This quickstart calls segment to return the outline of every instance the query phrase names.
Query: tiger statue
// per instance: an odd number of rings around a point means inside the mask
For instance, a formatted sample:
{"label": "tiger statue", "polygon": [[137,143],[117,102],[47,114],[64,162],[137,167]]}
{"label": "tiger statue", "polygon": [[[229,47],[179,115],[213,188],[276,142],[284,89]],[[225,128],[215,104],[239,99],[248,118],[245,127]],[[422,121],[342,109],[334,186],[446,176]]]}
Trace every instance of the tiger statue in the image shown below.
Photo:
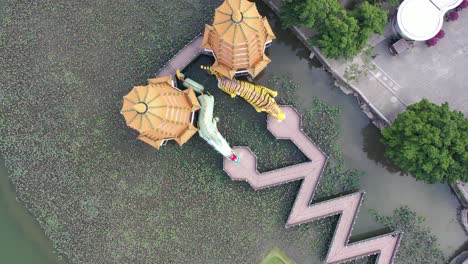
{"label": "tiger statue", "polygon": [[239,96],[245,100],[254,107],[257,112],[265,112],[280,121],[285,119],[285,114],[275,101],[274,97],[276,97],[278,93],[275,91],[263,86],[259,85],[255,85],[246,81],[234,80],[229,79],[223,76],[211,67],[202,65],[201,68],[205,70],[209,73],[217,78],[218,82],[218,87],[233,98]]}

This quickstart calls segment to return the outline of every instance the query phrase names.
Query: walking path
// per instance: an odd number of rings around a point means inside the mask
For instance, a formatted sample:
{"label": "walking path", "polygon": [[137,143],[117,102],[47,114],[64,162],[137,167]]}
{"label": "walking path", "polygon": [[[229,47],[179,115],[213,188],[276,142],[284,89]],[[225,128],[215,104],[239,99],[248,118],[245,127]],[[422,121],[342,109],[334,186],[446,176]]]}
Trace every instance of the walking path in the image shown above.
{"label": "walking path", "polygon": [[[311,205],[315,190],[327,161],[327,157],[301,129],[301,116],[291,106],[281,106],[287,117],[282,123],[269,116],[267,123],[268,130],[278,139],[290,139],[311,161],[292,166],[264,173],[257,172],[256,157],[247,147],[234,147],[241,161],[238,165],[228,160],[224,160],[224,169],[233,180],[246,180],[256,190],[303,179],[303,182],[286,224],[287,227],[304,223],[317,219],[340,214],[340,219],[326,259],[328,263],[338,263],[370,255],[379,254],[378,264],[392,264],[401,237],[399,233],[389,234],[363,241],[350,244],[348,242],[351,235],[353,225],[364,193],[360,192],[352,194]],[[174,76],[177,69],[183,69],[204,51],[201,44],[203,35],[199,35],[181,50],[157,72],[156,77],[168,76]]]}
{"label": "walking path", "polygon": [[327,161],[327,157],[301,129],[301,117],[292,106],[281,106],[286,115],[286,119],[280,122],[268,115],[267,126],[268,130],[278,139],[289,139],[307,156],[310,161],[296,165],[261,173],[257,171],[256,157],[248,147],[235,147],[234,151],[240,156],[240,164],[235,164],[225,158],[223,167],[226,173],[234,180],[241,180],[246,181],[256,190],[303,179],[302,184],[286,224],[287,227],[305,223],[314,220],[334,215],[340,214],[340,218],[329,250],[326,259],[327,263],[338,263],[370,255],[379,254],[377,263],[382,264],[392,263],[399,244],[401,233],[394,233],[385,235],[359,242],[348,244],[353,225],[359,209],[364,192],[358,192],[311,205],[316,188]]}
{"label": "walking path", "polygon": [[172,76],[176,75],[176,70],[180,69],[181,70],[183,69],[201,54],[204,50],[202,47],[202,43],[203,35],[199,34],[190,42],[182,49],[171,59],[157,72],[155,77]]}
{"label": "walking path", "polygon": [[[362,56],[357,56],[351,61],[329,59],[324,57],[317,47],[310,46],[307,40],[315,34],[305,27],[296,27],[291,28],[301,42],[315,54],[333,76],[345,84],[344,88],[361,99],[360,106],[377,127],[381,128],[393,123],[399,113],[404,112],[408,105],[418,102],[424,98],[439,104],[449,102],[452,109],[461,111],[468,117],[468,91],[465,87],[468,81],[465,66],[468,54],[468,27],[461,26],[468,23],[468,14],[463,14],[458,21],[449,23],[443,26],[447,36],[434,47],[428,48],[424,42],[420,42],[408,51],[400,56],[390,56],[388,50],[388,41],[394,34],[391,22],[387,26],[383,35],[373,35],[367,44],[373,46],[373,52],[379,56],[370,62],[371,66],[368,75],[356,81],[349,81],[344,77],[347,68],[353,64],[361,66],[365,64]],[[468,206],[468,184],[464,183],[451,185],[463,206]],[[262,0],[278,15],[280,14],[281,0]],[[464,228],[468,228],[467,223],[462,223]],[[373,118],[376,114],[379,118]]]}
{"label": "walking path", "polygon": [[[407,105],[396,97],[394,93],[387,89],[388,86],[392,86],[389,82],[390,78],[382,71],[377,69],[371,73],[370,78],[366,78],[357,82],[349,82],[344,76],[346,68],[352,63],[356,63],[362,65],[362,60],[358,57],[352,62],[341,60],[335,60],[327,59],[320,51],[317,47],[312,46],[308,43],[308,39],[312,37],[315,33],[309,29],[302,27],[293,26],[291,29],[302,43],[314,53],[317,57],[326,67],[329,72],[336,78],[343,82],[371,108],[372,112],[365,113],[372,119],[372,113],[376,113],[386,124],[390,124],[396,117],[398,113],[403,112]],[[281,0],[263,0],[277,15],[279,15],[281,4]],[[379,38],[373,41],[381,41],[381,38]],[[398,87],[396,83],[393,86]],[[386,33],[391,31],[387,30]]]}
{"label": "walking path", "polygon": [[[395,81],[378,66],[372,62],[370,62],[374,68],[370,70],[368,75],[355,81],[349,81],[343,77],[346,70],[349,67],[353,64],[363,67],[364,63],[361,57],[357,56],[352,61],[336,60],[327,60],[330,70],[335,76],[339,76],[341,80],[345,82],[356,93],[360,96],[373,111],[375,113],[388,124],[393,123],[399,113],[403,112],[410,103],[405,102],[397,93],[401,86]],[[325,61],[324,57],[321,61]]]}

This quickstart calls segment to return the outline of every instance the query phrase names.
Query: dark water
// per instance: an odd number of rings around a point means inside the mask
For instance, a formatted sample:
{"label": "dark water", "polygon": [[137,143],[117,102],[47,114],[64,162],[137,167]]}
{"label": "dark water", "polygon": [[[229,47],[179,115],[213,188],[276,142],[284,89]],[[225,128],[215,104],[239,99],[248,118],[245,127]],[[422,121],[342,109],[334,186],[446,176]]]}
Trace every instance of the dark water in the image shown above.
{"label": "dark water", "polygon": [[[374,208],[388,214],[395,208],[406,204],[426,218],[426,223],[438,238],[442,248],[447,255],[453,254],[467,239],[456,218],[456,210],[459,205],[455,197],[447,185],[438,184],[433,185],[417,182],[410,177],[400,175],[399,171],[383,158],[383,150],[379,132],[369,121],[359,108],[355,99],[345,95],[339,90],[333,86],[333,81],[323,69],[318,61],[308,59],[309,52],[291,33],[281,30],[275,17],[270,14],[269,19],[278,38],[273,43],[268,52],[272,62],[264,73],[257,80],[264,83],[273,75],[288,75],[302,87],[296,94],[297,101],[304,106],[311,106],[313,95],[342,109],[342,117],[341,121],[342,131],[341,143],[348,166],[365,172],[366,174],[362,179],[362,189],[366,191],[365,201],[360,211],[353,233],[355,237],[364,238],[382,227],[371,219],[367,213],[368,209]],[[34,218],[28,214],[22,205],[15,200],[15,193],[8,181],[7,174],[2,162],[0,162],[0,250],[2,257],[2,263],[33,263],[37,264],[58,263],[57,257],[53,254],[51,244],[45,237]],[[264,5],[259,4],[263,15],[268,12]]]}
{"label": "dark water", "polygon": [[60,263],[53,252],[51,243],[47,239],[36,221],[28,212],[23,205],[17,202],[15,192],[13,187],[8,180],[7,171],[4,165],[3,159],[0,155],[0,247],[1,263],[28,264],[56,264]]}
{"label": "dark water", "polygon": [[[457,219],[457,210],[459,203],[447,184],[436,184],[432,185],[421,182],[417,182],[411,177],[401,175],[400,171],[384,158],[384,148],[380,141],[380,132],[361,111],[355,98],[344,94],[337,88],[333,87],[333,81],[316,59],[309,60],[310,53],[290,32],[282,30],[275,16],[269,14],[268,18],[273,27],[277,38],[273,43],[268,52],[272,61],[259,79],[264,81],[274,75],[288,74],[302,87],[296,94],[297,102],[305,106],[312,105],[312,95],[342,109],[341,129],[342,136],[340,144],[342,147],[347,165],[352,168],[366,172],[361,181],[361,189],[366,192],[365,200],[355,224],[353,234],[358,238],[366,238],[382,227],[371,219],[368,213],[368,209],[377,209],[386,214],[391,214],[394,209],[402,205],[407,205],[413,210],[426,218],[426,223],[437,237],[445,254],[450,256],[466,242],[468,238],[463,231]],[[258,2],[264,15],[268,12],[268,8]]]}

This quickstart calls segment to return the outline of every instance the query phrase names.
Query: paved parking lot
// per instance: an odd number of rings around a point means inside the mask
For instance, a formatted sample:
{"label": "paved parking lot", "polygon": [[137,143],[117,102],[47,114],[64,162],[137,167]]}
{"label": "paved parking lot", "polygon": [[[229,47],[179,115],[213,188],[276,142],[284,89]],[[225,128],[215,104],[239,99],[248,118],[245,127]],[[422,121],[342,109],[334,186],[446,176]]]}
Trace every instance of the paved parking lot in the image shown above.
{"label": "paved parking lot", "polygon": [[389,40],[388,38],[375,46],[374,54],[379,54],[373,61],[377,67],[371,74],[375,77],[400,100],[407,105],[417,102],[423,98],[427,98],[431,101],[438,103],[448,102],[452,109],[460,110],[468,117],[468,10],[460,11],[460,17],[457,21],[449,22],[445,22],[443,29],[446,33],[445,37],[439,41],[435,47],[428,47],[424,42],[418,42],[409,50],[405,53],[398,56],[391,56],[388,51]]}

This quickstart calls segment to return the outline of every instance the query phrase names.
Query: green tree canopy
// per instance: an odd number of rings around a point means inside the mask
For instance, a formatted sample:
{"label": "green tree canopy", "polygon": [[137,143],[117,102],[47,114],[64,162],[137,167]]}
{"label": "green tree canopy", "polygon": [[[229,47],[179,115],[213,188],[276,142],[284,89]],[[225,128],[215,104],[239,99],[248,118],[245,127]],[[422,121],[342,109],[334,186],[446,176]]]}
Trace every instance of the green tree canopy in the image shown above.
{"label": "green tree canopy", "polygon": [[369,30],[377,34],[383,34],[385,27],[387,23],[387,11],[382,10],[381,8],[366,1],[357,6],[357,8],[351,11],[351,15],[357,19],[360,27],[364,30]]}
{"label": "green tree canopy", "polygon": [[370,4],[366,1],[359,5],[352,11],[348,13],[343,8],[338,0],[283,0],[281,10],[281,16],[283,25],[287,27],[294,26],[304,26],[318,33],[316,37],[312,39],[312,44],[316,45],[321,49],[325,56],[332,58],[349,58],[359,53],[365,46],[372,32],[382,34],[387,23],[387,12],[375,5]]}
{"label": "green tree canopy", "polygon": [[306,0],[305,4],[301,8],[300,20],[302,21],[302,24],[309,28],[318,28],[326,21],[328,17],[335,15],[340,12],[342,8],[337,0]]}
{"label": "green tree canopy", "polygon": [[312,44],[318,45],[324,55],[331,58],[349,58],[357,54],[362,47],[359,46],[359,32],[360,30],[356,19],[347,15],[346,11],[340,11],[339,16],[333,15],[327,18],[322,26],[321,34],[319,36],[312,40]]}
{"label": "green tree canopy", "polygon": [[302,9],[305,3],[305,0],[283,0],[280,12],[282,22],[284,27],[289,27],[297,25],[302,25],[302,21],[300,20],[300,16],[302,12],[301,8]]}
{"label": "green tree canopy", "polygon": [[339,13],[342,9],[342,8],[337,0],[284,0],[281,9],[282,19],[285,26],[299,25],[303,25],[311,29],[316,29],[330,16]]}
{"label": "green tree canopy", "polygon": [[383,142],[386,147],[385,155],[403,169],[416,177],[416,179],[426,181],[430,183],[443,182],[452,183],[457,180],[468,181],[468,121],[461,112],[451,111],[447,103],[439,106],[424,99],[418,103],[409,106],[405,112],[399,114],[393,125],[383,130]]}

